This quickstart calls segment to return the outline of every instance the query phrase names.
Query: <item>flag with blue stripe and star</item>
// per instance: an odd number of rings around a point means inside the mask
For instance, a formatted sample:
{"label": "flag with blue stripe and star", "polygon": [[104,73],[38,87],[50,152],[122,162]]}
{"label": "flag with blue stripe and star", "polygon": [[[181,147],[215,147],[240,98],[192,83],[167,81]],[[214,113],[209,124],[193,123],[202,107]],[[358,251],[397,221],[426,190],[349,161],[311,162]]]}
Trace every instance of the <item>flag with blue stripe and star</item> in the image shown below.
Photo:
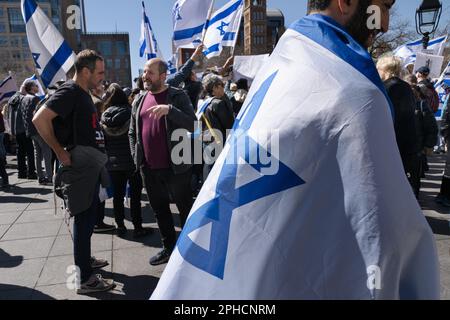
{"label": "flag with blue stripe and star", "polygon": [[204,38],[205,49],[204,54],[208,59],[220,55],[224,46],[234,47],[236,43],[244,7],[244,0],[234,0],[229,2],[219,10],[217,10],[207,22],[205,27],[206,31]]}
{"label": "flag with blue stripe and star", "polygon": [[247,99],[236,120],[235,127],[201,191],[195,203],[168,264],[151,299],[245,300],[302,299],[438,299],[440,290],[439,268],[434,237],[423,215],[406,177],[396,142],[392,110],[382,82],[369,53],[348,34],[343,27],[330,18],[322,15],[310,15],[294,23],[281,39],[275,50],[256,76]]}
{"label": "flag with blue stripe and star", "polygon": [[57,29],[46,15],[42,9],[37,5],[35,0],[21,0],[22,14],[26,25],[26,29],[29,46],[38,72],[45,87],[48,87],[58,81],[66,79],[66,74],[74,64],[76,56],[73,51]]}

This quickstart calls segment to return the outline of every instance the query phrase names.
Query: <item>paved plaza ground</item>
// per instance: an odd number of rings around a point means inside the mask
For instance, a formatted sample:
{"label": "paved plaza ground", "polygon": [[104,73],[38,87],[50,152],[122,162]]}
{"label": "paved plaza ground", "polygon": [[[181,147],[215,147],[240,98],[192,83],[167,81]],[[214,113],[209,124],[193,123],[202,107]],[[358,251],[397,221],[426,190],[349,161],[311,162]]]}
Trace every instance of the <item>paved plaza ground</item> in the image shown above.
{"label": "paved plaza ground", "polygon": [[[36,181],[18,180],[15,167],[15,158],[8,157],[10,183],[14,185],[9,192],[0,192],[0,299],[61,299],[84,300],[148,299],[155,287],[166,265],[155,267],[149,265],[148,259],[160,250],[161,244],[153,214],[144,194],[143,209],[145,226],[152,228],[154,232],[148,237],[138,241],[132,238],[132,225],[130,221],[126,222],[129,232],[125,238],[120,238],[113,233],[105,234],[95,234],[92,239],[93,254],[97,257],[107,259],[111,264],[100,273],[106,278],[112,278],[117,284],[115,290],[110,292],[85,296],[76,294],[74,290],[68,289],[67,284],[70,274],[66,272],[73,263],[71,232],[60,209],[55,211],[54,197],[51,187],[40,187]],[[420,202],[427,219],[435,233],[441,264],[442,299],[450,299],[450,209],[441,207],[434,202],[434,197],[438,194],[445,156],[434,156],[430,161],[430,169],[424,182]],[[112,202],[107,201],[105,223],[113,224]],[[126,219],[130,219],[128,211]]]}

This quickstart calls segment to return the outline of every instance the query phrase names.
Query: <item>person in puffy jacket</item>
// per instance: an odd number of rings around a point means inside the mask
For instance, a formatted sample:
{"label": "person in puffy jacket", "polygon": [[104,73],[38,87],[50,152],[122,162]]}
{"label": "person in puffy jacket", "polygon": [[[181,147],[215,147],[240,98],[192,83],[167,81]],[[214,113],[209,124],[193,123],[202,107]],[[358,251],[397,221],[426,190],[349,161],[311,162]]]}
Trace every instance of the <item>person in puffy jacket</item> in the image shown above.
{"label": "person in puffy jacket", "polygon": [[131,118],[131,106],[129,105],[127,96],[118,84],[113,83],[109,87],[106,93],[107,99],[105,103],[105,110],[101,118],[101,125],[105,135],[105,147],[108,158],[108,162],[106,166],[111,178],[113,187],[113,194],[114,214],[117,227],[117,232],[119,236],[124,236],[127,231],[124,221],[125,217],[124,212],[124,198],[127,192],[127,181],[130,188],[130,209],[132,220],[134,227],[134,237],[139,238],[150,234],[150,229],[142,228],[141,199],[142,190],[143,186],[141,177],[136,171],[134,163],[131,155],[128,134]]}

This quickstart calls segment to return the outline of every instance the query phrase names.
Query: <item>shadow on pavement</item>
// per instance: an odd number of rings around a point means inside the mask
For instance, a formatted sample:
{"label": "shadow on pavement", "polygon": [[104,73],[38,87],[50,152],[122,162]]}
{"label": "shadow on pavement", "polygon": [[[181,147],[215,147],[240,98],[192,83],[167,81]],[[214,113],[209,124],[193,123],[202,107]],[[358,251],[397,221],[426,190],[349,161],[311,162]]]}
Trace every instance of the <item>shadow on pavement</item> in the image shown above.
{"label": "shadow on pavement", "polygon": [[430,217],[425,217],[428,222],[434,234],[441,235],[450,236],[450,222],[446,220],[443,220]]}
{"label": "shadow on pavement", "polygon": [[32,300],[30,299],[39,300],[56,300],[54,298],[34,289],[23,287],[11,285],[3,284],[0,283],[0,300]]}
{"label": "shadow on pavement", "polygon": [[19,204],[28,203],[44,203],[49,201],[45,200],[44,200],[26,197],[20,196],[4,196],[0,197],[0,203],[15,203]]}
{"label": "shadow on pavement", "polygon": [[158,283],[159,279],[155,277],[146,275],[132,276],[128,276],[123,274],[103,272],[104,278],[113,279],[116,283],[116,285],[123,284],[122,292],[119,294],[112,291],[101,293],[87,294],[86,296],[92,297],[101,300],[148,300],[155,289]]}
{"label": "shadow on pavement", "polygon": [[12,256],[0,248],[0,268],[14,268],[22,264],[24,258],[22,257],[24,256]]}

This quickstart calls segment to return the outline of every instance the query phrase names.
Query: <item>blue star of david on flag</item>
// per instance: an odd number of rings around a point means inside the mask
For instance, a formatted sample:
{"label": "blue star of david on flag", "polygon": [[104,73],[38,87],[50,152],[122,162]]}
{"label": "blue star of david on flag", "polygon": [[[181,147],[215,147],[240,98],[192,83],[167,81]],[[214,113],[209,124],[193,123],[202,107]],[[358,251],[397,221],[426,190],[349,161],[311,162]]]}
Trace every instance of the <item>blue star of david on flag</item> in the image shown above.
{"label": "blue star of david on flag", "polygon": [[40,56],[40,54],[36,53],[32,53],[32,56],[35,63],[35,65],[37,69],[41,69],[40,64],[39,66],[38,60]]}
{"label": "blue star of david on flag", "polygon": [[[181,234],[177,244],[178,249],[182,257],[188,262],[197,268],[213,276],[223,280],[227,255],[231,220],[233,213],[237,209],[253,202],[304,184],[306,183],[292,170],[284,164],[279,162],[279,170],[274,176],[263,175],[258,179],[236,189],[236,177],[239,166],[235,160],[235,156],[240,157],[257,171],[261,172],[266,166],[262,164],[259,156],[263,150],[273,161],[280,161],[274,157],[248,135],[248,131],[277,73],[273,73],[262,85],[246,109],[247,114],[243,120],[239,120],[235,127],[241,130],[241,134],[233,134],[229,141],[232,150],[237,150],[237,155],[230,151],[225,161],[218,179],[216,190],[216,197],[202,206],[191,215]],[[189,236],[193,232],[211,224],[210,248],[207,250],[194,243]],[[250,164],[250,159],[255,159],[255,155],[258,160],[256,164]],[[248,148],[237,148],[238,145],[242,146],[244,142]]]}
{"label": "blue star of david on flag", "polygon": [[230,23],[228,23],[222,22],[220,26],[216,28],[218,29],[217,30],[221,31],[220,32],[221,37],[222,36],[226,34],[226,32],[224,28],[229,26]]}

